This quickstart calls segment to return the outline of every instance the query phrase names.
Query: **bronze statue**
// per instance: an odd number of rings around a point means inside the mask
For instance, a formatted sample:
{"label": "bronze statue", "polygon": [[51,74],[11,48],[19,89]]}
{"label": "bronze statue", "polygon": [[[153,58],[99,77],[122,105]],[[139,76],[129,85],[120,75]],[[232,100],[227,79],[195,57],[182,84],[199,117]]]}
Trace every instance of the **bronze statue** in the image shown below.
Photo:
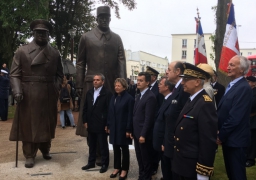
{"label": "bronze statue", "polygon": [[124,50],[122,41],[119,35],[115,34],[110,30],[109,25],[111,18],[110,8],[107,6],[101,6],[97,8],[97,20],[98,26],[90,31],[83,34],[80,40],[78,51],[78,55],[76,67],[77,71],[76,82],[77,93],[81,98],[79,119],[76,134],[83,136],[87,136],[87,132],[82,122],[82,115],[86,92],[93,87],[93,78],[96,73],[102,73],[106,77],[104,85],[107,89],[114,93],[114,82],[116,78],[126,78],[126,63]]}
{"label": "bronze statue", "polygon": [[30,24],[30,28],[33,32],[33,36],[34,38],[32,42],[18,48],[14,56],[10,73],[10,79],[14,97],[18,103],[9,139],[12,141],[22,141],[23,153],[26,159],[25,166],[27,168],[32,168],[34,165],[34,160],[38,149],[42,152],[43,158],[47,160],[51,159],[51,155],[49,153],[51,145],[51,141],[55,136],[55,130],[57,122],[57,102],[63,76],[63,70],[61,62],[61,58],[59,52],[48,43],[49,39],[49,33],[52,29],[51,25],[48,21],[39,19],[34,21]]}

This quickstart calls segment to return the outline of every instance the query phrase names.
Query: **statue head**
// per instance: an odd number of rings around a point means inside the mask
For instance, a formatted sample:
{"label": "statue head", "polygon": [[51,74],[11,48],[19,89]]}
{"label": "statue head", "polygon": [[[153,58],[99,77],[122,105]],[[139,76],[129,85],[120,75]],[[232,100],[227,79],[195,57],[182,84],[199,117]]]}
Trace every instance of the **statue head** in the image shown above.
{"label": "statue head", "polygon": [[108,6],[101,6],[97,8],[97,16],[96,20],[98,24],[98,28],[103,31],[105,31],[109,30],[109,24],[111,20],[111,18],[110,7]]}
{"label": "statue head", "polygon": [[51,32],[53,28],[52,29],[52,25],[47,21],[42,19],[36,19],[38,20],[34,20],[30,25],[30,28],[33,32],[33,36],[36,43],[37,44],[40,46],[43,46],[47,44],[49,40],[49,32]]}

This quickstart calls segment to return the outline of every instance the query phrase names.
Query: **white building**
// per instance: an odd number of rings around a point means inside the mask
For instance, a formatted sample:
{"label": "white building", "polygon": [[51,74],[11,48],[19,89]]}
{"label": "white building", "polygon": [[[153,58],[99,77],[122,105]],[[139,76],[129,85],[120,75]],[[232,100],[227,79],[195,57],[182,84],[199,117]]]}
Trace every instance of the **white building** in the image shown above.
{"label": "white building", "polygon": [[254,48],[241,48],[240,51],[240,55],[241,55],[246,57],[252,55],[256,55],[256,49]]}
{"label": "white building", "polygon": [[166,70],[168,67],[168,59],[166,58],[162,58],[152,54],[145,52],[141,51],[133,52],[130,50],[125,50],[126,60],[127,77],[131,79],[132,80],[136,80],[139,72],[143,72],[146,71],[146,66],[149,66],[157,70],[160,74],[160,76],[164,75]]}
{"label": "white building", "polygon": [[[196,45],[196,39],[197,37],[195,33],[193,34],[172,34],[172,56],[171,61],[180,60],[193,64],[194,64],[194,52]],[[211,53],[214,57],[213,49],[212,51],[213,43],[210,39],[209,39],[212,34],[210,33],[204,33],[204,37],[206,49],[207,59],[208,64],[210,65],[215,69],[214,59],[213,61],[211,58]]]}

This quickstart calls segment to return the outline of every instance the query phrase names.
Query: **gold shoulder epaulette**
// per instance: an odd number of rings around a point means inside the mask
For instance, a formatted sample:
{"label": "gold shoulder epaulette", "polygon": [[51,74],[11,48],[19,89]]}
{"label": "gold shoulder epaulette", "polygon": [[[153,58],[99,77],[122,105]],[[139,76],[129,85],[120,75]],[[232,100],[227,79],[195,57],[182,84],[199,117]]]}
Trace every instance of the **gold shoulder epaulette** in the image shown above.
{"label": "gold shoulder epaulette", "polygon": [[212,102],[212,99],[207,95],[203,95],[205,101],[209,101]]}

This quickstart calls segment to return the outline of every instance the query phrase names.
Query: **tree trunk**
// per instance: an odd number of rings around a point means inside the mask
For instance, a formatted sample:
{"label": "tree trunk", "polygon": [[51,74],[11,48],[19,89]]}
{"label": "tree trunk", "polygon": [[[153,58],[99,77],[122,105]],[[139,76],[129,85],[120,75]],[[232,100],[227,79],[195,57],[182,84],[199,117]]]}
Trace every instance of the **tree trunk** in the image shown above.
{"label": "tree trunk", "polygon": [[216,31],[216,35],[214,43],[215,55],[215,63],[218,75],[218,81],[225,86],[229,83],[230,80],[229,79],[226,75],[227,74],[220,73],[218,69],[220,60],[223,43],[223,41],[226,29],[227,17],[227,10],[228,6],[226,5],[231,1],[229,0],[218,0],[217,10],[216,15],[217,22]]}

